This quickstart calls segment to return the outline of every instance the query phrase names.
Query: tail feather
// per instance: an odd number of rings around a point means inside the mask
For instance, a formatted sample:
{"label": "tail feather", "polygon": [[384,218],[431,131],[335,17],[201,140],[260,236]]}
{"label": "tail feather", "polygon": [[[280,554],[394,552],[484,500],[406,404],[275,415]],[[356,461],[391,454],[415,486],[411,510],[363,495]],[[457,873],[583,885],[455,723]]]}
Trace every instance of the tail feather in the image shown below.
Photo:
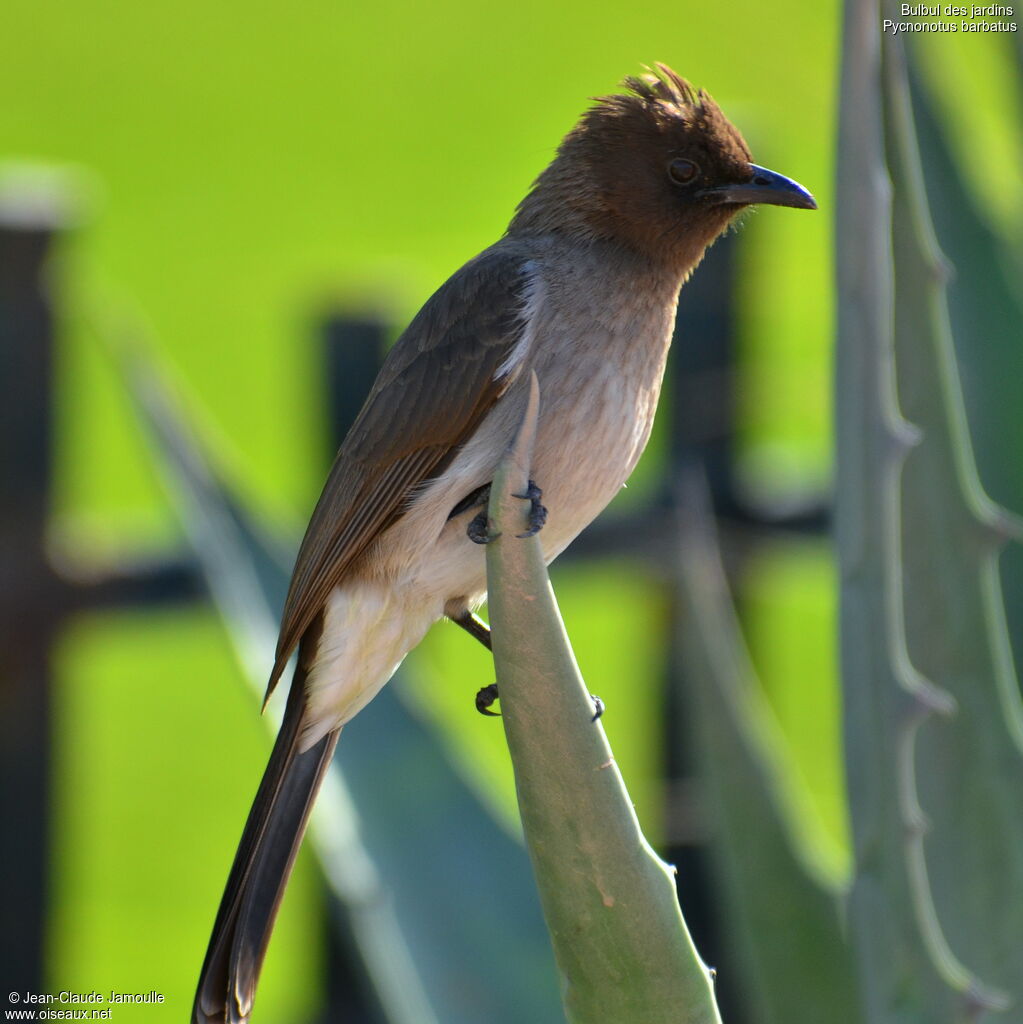
{"label": "tail feather", "polygon": [[284,720],[244,829],[213,928],[194,1003],[192,1024],[243,1024],[249,1019],[259,976],[273,924],[305,830],[311,807],[335,748],[340,729],[327,734],[308,750],[299,752],[303,712],[305,672],[301,663],[293,679]]}

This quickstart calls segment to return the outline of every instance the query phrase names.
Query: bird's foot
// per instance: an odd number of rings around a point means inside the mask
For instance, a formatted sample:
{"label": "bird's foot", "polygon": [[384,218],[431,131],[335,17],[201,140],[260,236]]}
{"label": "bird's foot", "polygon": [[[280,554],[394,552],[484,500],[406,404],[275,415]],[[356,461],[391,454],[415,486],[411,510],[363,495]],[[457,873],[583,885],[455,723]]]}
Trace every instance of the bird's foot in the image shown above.
{"label": "bird's foot", "polygon": [[470,540],[477,544],[486,545],[500,535],[491,532],[489,519],[487,515],[491,485],[488,483],[474,490],[464,497],[453,507],[448,516],[450,520],[473,508],[481,508],[480,512],[469,522],[466,528],[466,533]]}
{"label": "bird's foot", "polygon": [[530,501],[531,505],[528,521],[529,526],[526,532],[516,535],[520,539],[531,537],[538,533],[546,523],[548,512],[547,508],[541,504],[542,491],[533,480],[529,480],[527,490],[524,494],[513,493],[513,497]]}
{"label": "bird's foot", "polygon": [[[480,689],[476,694],[475,703],[477,711],[481,714],[493,717],[500,717],[499,713],[490,710],[495,701],[499,699],[498,685],[494,683]],[[601,698],[591,693],[590,698],[593,704],[594,712],[590,722],[595,722],[604,714],[605,705]]]}
{"label": "bird's foot", "polygon": [[489,710],[499,697],[497,684],[495,683],[480,689],[476,694],[475,703],[477,711],[483,715],[493,717],[500,717],[500,713]]}
{"label": "bird's foot", "polygon": [[491,532],[489,517],[485,509],[471,520],[466,528],[466,534],[473,543],[484,545],[488,544],[500,536],[500,532]]}
{"label": "bird's foot", "polygon": [[[527,490],[524,494],[514,493],[513,497],[530,501],[531,505],[528,520],[528,528],[524,533],[516,535],[519,539],[531,537],[540,531],[546,523],[548,512],[545,506],[541,503],[542,491],[533,480],[529,480]],[[500,534],[491,530],[491,524],[488,514],[488,509],[484,507],[469,523],[466,528],[467,537],[476,544],[485,545],[497,538]],[[449,519],[471,508],[486,505],[489,500],[490,485],[488,484],[466,496],[454,507],[449,515]]]}

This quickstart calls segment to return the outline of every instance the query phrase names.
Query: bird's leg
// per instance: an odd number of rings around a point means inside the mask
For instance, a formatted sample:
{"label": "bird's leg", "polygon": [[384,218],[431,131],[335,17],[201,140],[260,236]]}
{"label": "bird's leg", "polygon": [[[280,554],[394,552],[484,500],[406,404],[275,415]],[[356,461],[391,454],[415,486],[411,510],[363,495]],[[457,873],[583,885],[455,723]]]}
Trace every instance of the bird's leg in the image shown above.
{"label": "bird's leg", "polygon": [[[484,504],[484,508],[467,526],[467,536],[476,543],[487,544],[495,538],[489,533],[489,523],[486,506],[489,502],[490,484],[478,489],[459,502],[449,515],[449,519],[473,507]],[[542,492],[533,480],[529,480],[526,493],[512,495],[517,498],[530,501],[531,505],[528,522],[528,529],[516,537],[523,538],[535,535],[545,524],[547,517],[547,508],[541,504]],[[467,608],[459,614],[450,616],[452,620],[492,652],[490,627]],[[482,714],[488,716],[499,716],[489,709],[499,697],[497,683],[479,689],[476,696],[476,708]],[[604,702],[598,697],[591,695],[594,706],[593,722],[604,713]]]}
{"label": "bird's leg", "polygon": [[526,532],[516,535],[520,540],[534,535],[540,531],[546,523],[548,512],[545,506],[541,504],[542,491],[533,480],[529,480],[526,493],[522,494],[512,494],[513,497],[530,501],[531,505],[528,521],[529,526]]}
{"label": "bird's leg", "polygon": [[[491,634],[489,626],[470,610],[466,609],[457,615],[449,615],[450,619],[490,651],[492,651]],[[495,683],[480,689],[477,693],[475,701],[477,710],[482,714],[488,716],[498,717],[498,714],[489,710],[498,697],[497,687]]]}
{"label": "bird's leg", "polygon": [[492,651],[491,634],[489,625],[467,608],[460,614],[456,616],[449,616],[453,622],[484,646],[488,651]]}
{"label": "bird's leg", "polygon": [[448,516],[449,520],[454,518],[466,511],[470,509],[482,506],[486,507],[489,502],[491,484],[487,483],[482,486],[477,488],[464,497],[453,507]]}
{"label": "bird's leg", "polygon": [[[463,629],[485,647],[489,651],[493,651],[490,626],[470,610],[466,609],[457,615],[449,615],[450,620]],[[476,695],[475,702],[477,710],[485,716],[499,717],[499,714],[489,710],[499,697],[497,684],[494,683],[480,689]],[[591,694],[594,710],[592,721],[599,719],[604,714],[605,706],[601,698]]]}

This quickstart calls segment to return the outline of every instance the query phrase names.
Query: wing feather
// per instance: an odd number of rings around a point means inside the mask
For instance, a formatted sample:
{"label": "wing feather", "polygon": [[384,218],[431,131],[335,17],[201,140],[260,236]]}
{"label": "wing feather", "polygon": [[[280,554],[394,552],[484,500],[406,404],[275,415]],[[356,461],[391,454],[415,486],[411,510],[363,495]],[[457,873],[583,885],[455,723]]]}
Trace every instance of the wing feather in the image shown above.
{"label": "wing feather", "polygon": [[328,595],[367,547],[403,514],[416,487],[440,474],[498,399],[516,379],[517,373],[499,374],[528,327],[525,320],[534,264],[499,251],[489,250],[462,268],[430,299],[390,351],[367,400],[339,450],[301,546],[286,601],[273,672],[266,692],[269,697],[298,641],[326,602]]}

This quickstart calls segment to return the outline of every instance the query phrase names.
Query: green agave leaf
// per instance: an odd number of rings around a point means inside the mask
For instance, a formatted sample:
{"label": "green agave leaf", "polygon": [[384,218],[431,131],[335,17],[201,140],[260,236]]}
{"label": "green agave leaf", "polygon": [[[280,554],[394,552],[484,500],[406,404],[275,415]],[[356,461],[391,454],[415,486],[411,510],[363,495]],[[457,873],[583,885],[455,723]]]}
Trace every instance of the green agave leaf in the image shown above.
{"label": "green agave leaf", "polygon": [[[842,586],[842,656],[846,712],[846,751],[856,862],[849,912],[868,1021],[930,1022],[970,1020],[1011,1007],[1021,945],[1016,911],[998,907],[999,896],[1018,883],[1019,807],[1012,808],[1011,792],[1018,794],[1020,711],[998,586],[996,549],[1019,529],[1015,519],[986,500],[978,485],[963,414],[942,290],[943,264],[931,230],[913,130],[901,41],[878,37],[880,12],[873,3],[850,3],[847,10],[840,144],[838,418],[839,469],[836,519]],[[914,426],[902,419],[900,397]]]}
{"label": "green agave leaf", "polygon": [[[930,827],[913,841],[914,878],[929,889],[929,935],[948,935],[947,946],[936,950],[947,963],[952,945],[983,981],[970,980],[970,986],[997,986],[1005,1000],[1023,1006],[1023,904],[1005,894],[1023,891],[1023,709],[1014,670],[1001,593],[998,562],[1001,549],[1008,537],[1023,538],[1023,523],[985,497],[976,471],[959,382],[945,296],[947,268],[932,228],[915,134],[907,77],[900,50],[890,46],[885,54],[887,151],[893,186],[893,246],[896,297],[894,327],[899,393],[904,411],[921,431],[920,442],[907,457],[902,480],[903,587],[907,648],[913,664],[956,703],[956,714],[945,720],[924,722],[917,731],[913,765],[905,765],[904,785],[913,784]],[[990,326],[1007,346],[1017,345],[1023,326],[1019,318]]]}
{"label": "green agave leaf", "polygon": [[[946,138],[947,124],[939,124],[930,91],[919,87],[912,60],[910,64],[911,92],[920,156],[936,234],[953,268],[944,283],[959,375],[980,480],[988,493],[997,501],[1018,512],[1023,508],[1023,427],[1019,415],[1019,383],[1023,378],[1023,279],[1017,258],[990,229],[953,156]],[[1013,545],[1003,551],[1000,566],[1010,635],[1015,638],[1015,659],[1018,665],[1023,657],[1023,546]],[[1023,124],[1004,123],[1003,130],[1023,133]],[[1023,69],[1018,68],[1018,88],[1023,95]]]}
{"label": "green agave leaf", "polygon": [[521,817],[554,950],[562,975],[565,1010],[572,1024],[720,1024],[710,973],[697,955],[678,905],[672,869],[658,858],[645,839],[600,723],[593,720],[593,705],[576,665],[547,576],[538,538],[520,539],[525,521],[524,503],[512,495],[525,492],[538,404],[537,380],[534,374],[532,395],[515,448],[498,469],[492,488],[490,518],[497,536],[487,547],[489,604],[503,720],[513,763]]}
{"label": "green agave leaf", "polygon": [[924,715],[951,707],[912,667],[905,645],[902,602],[900,479],[904,457],[916,439],[915,431],[902,418],[896,396],[892,321],[894,309],[890,193],[883,138],[881,6],[873,0],[848,0],[845,10],[838,161],[836,415],[837,466],[835,524],[840,582],[840,613],[845,752],[854,858],[854,876],[849,896],[849,926],[859,974],[864,1020],[872,1024],[927,1024],[958,1019],[966,995],[946,982],[920,931],[920,904],[910,878],[908,844],[920,829],[898,781],[912,755],[911,729]]}
{"label": "green agave leaf", "polygon": [[799,853],[791,831],[797,816],[791,802],[792,784],[784,740],[754,676],[722,569],[705,479],[695,474],[683,480],[679,495],[679,594],[677,627],[680,675],[688,684],[691,741],[697,743],[705,806],[712,822],[716,869],[723,883],[728,927],[725,938],[735,954],[748,1019],[756,1024],[854,1024],[861,1020],[854,966],[840,918],[840,895],[818,880]]}

